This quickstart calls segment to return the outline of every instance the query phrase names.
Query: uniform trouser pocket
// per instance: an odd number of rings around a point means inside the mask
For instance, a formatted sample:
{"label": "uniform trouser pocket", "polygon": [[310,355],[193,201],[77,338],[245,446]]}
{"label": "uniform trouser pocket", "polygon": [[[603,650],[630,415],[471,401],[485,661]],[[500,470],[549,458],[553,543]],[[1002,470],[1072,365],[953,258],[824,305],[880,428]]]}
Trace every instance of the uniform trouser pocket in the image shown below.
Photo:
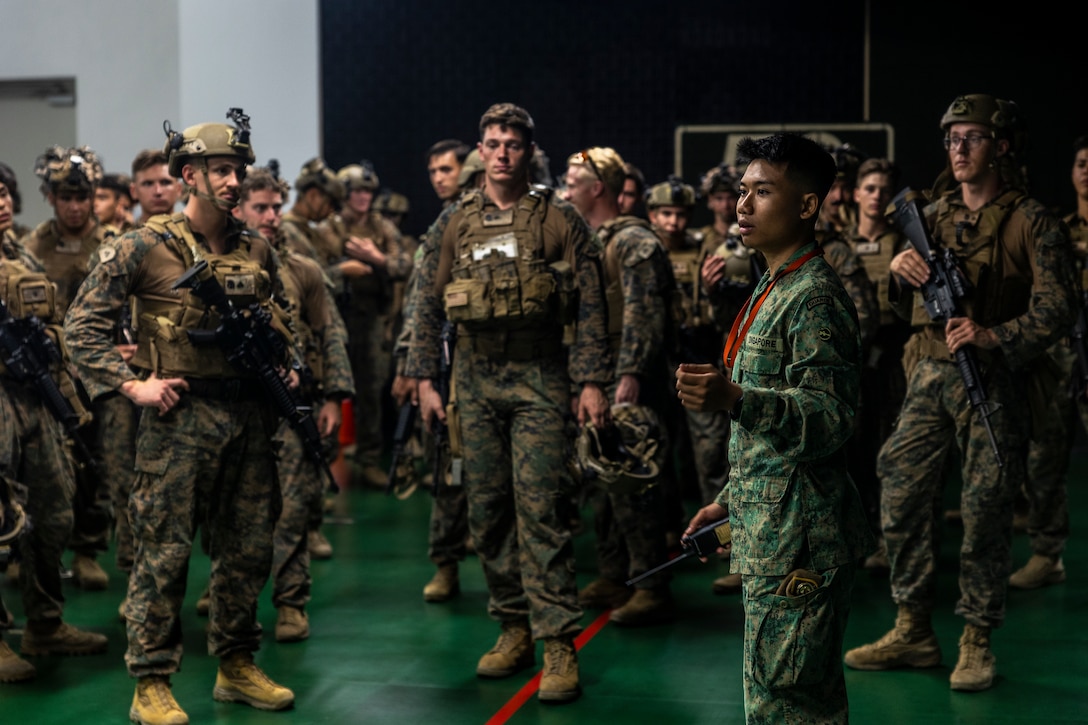
{"label": "uniform trouser pocket", "polygon": [[836,641],[835,630],[836,625],[834,600],[829,589],[836,570],[823,571],[824,583],[812,591],[796,597],[781,596],[771,593],[749,600],[749,616],[755,628],[755,639],[753,643],[752,675],[758,684],[768,689],[817,684],[826,679],[829,668],[839,666],[838,655],[831,646]]}

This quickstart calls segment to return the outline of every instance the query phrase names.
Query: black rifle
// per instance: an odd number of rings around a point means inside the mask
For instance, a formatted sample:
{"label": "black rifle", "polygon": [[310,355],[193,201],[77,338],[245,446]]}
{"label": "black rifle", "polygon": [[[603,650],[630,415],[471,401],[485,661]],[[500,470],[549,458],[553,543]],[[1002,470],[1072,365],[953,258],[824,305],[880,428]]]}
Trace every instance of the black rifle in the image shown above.
{"label": "black rifle", "polygon": [[31,383],[53,417],[61,424],[72,441],[82,463],[92,469],[97,469],[97,464],[90,450],[79,434],[80,417],[58,386],[50,371],[51,366],[64,364],[59,348],[46,332],[46,327],[40,319],[33,315],[18,319],[13,316],[5,303],[0,299],[0,354],[9,375],[19,383]]}
{"label": "black rifle", "polygon": [[[929,279],[920,287],[925,308],[932,321],[943,324],[951,317],[962,316],[958,302],[968,295],[969,285],[960,268],[956,257],[950,249],[938,247],[931,237],[924,221],[918,194],[907,187],[893,198],[894,211],[890,215],[891,221],[896,224],[930,268]],[[981,378],[974,346],[968,345],[958,349],[955,354],[955,361],[968,394],[971,406],[978,412],[987,432],[998,466],[1002,466],[1003,462],[989,417],[998,408],[988,400]]]}
{"label": "black rifle", "polygon": [[702,527],[690,536],[681,537],[681,553],[675,557],[627,581],[625,585],[630,586],[648,577],[691,557],[708,557],[716,552],[718,548],[724,547],[731,542],[730,518],[726,517]]}
{"label": "black rifle", "polygon": [[[440,372],[435,384],[444,408],[448,405],[450,393],[450,380],[452,368],[452,356],[456,341],[456,324],[447,320],[443,324],[440,336]],[[449,449],[448,426],[440,421],[436,416],[433,422],[432,432],[435,442],[435,449],[432,488],[432,495],[437,496],[445,482],[444,452]],[[449,462],[452,468],[452,483],[459,485],[460,481],[459,460]]]}
{"label": "black rifle", "polygon": [[180,277],[171,289],[188,288],[209,307],[214,308],[220,317],[220,325],[214,330],[189,330],[188,335],[194,344],[213,342],[219,345],[230,363],[241,373],[255,374],[272,400],[277,411],[299,435],[306,453],[327,479],[331,491],[338,492],[339,487],[323,453],[320,434],[311,413],[312,407],[298,403],[278,370],[278,363],[286,358],[286,342],[271,325],[271,313],[258,303],[249,305],[247,314],[235,307],[216,277],[211,273],[205,260],[201,260]]}
{"label": "black rifle", "polygon": [[413,404],[410,399],[400,407],[397,422],[393,437],[393,446],[385,494],[393,494],[396,487],[397,471],[400,461],[404,454],[407,443],[414,431],[417,414],[417,406]]}

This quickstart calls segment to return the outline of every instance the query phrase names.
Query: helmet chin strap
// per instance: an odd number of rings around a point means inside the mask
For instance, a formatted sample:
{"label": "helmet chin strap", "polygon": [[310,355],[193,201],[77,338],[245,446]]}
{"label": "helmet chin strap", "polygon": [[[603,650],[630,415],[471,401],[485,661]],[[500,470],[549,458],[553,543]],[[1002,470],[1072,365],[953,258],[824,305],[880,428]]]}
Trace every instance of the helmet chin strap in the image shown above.
{"label": "helmet chin strap", "polygon": [[[212,204],[217,208],[228,213],[232,211],[237,205],[237,201],[231,202],[212,195],[186,183],[182,180],[183,188],[185,192],[196,196]],[[206,187],[210,189],[211,185],[206,162],[204,159],[200,159],[198,165],[205,180]]]}

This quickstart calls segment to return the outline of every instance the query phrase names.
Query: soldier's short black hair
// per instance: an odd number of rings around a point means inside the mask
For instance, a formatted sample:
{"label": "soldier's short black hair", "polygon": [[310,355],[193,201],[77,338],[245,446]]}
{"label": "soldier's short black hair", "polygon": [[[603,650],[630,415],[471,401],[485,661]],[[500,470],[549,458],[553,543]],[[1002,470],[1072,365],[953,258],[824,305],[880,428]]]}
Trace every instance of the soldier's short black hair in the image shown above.
{"label": "soldier's short black hair", "polygon": [[646,187],[646,181],[643,172],[636,166],[632,163],[626,161],[624,165],[625,179],[633,179],[636,184],[636,193],[639,199],[643,197]]}
{"label": "soldier's short black hair", "polygon": [[837,176],[837,168],[835,160],[823,146],[810,138],[796,133],[784,132],[757,139],[745,137],[737,145],[738,165],[745,165],[755,160],[762,160],[777,164],[785,164],[787,176],[801,187],[803,193],[816,193],[821,205]]}
{"label": "soldier's short black hair", "polygon": [[1077,138],[1074,142],[1073,149],[1074,155],[1082,149],[1088,148],[1088,135],[1084,135]]}
{"label": "soldier's short black hair", "polygon": [[121,196],[127,197],[131,203],[133,201],[130,190],[131,180],[127,175],[119,173],[110,173],[104,175],[99,183],[99,188],[111,190],[118,198]]}
{"label": "soldier's short black hair", "polygon": [[0,162],[0,183],[7,187],[8,192],[12,199],[13,209],[13,214],[17,214],[21,213],[21,196],[18,190],[18,183],[13,169],[6,163]]}
{"label": "soldier's short black hair", "polygon": [[471,150],[467,144],[457,139],[444,139],[433,144],[428,151],[425,158],[425,162],[429,163],[432,158],[439,155],[443,155],[451,151],[455,153],[458,163],[463,165],[464,162]]}

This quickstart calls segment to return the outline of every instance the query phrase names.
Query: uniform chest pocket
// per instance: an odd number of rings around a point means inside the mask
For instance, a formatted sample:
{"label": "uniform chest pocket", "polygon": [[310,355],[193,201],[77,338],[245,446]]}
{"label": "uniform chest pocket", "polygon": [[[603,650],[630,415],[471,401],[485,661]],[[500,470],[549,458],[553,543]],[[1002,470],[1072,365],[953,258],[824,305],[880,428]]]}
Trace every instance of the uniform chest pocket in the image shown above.
{"label": "uniform chest pocket", "polygon": [[738,363],[743,375],[743,379],[758,383],[781,376],[783,369],[783,360],[784,356],[782,351],[773,349],[747,349],[741,355]]}

